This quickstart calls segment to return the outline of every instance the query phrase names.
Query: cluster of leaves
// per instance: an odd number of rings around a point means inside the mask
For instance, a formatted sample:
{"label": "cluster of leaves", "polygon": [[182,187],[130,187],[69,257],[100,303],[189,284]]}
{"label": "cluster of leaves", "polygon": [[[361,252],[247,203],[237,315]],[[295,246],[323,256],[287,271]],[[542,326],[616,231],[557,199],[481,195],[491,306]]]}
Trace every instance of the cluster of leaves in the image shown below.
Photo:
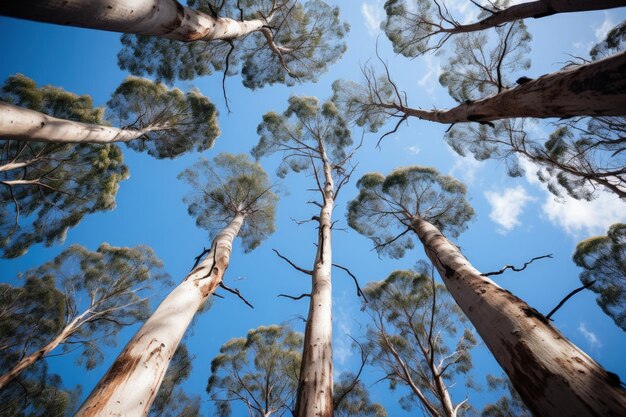
{"label": "cluster of leaves", "polygon": [[[26,252],[31,245],[38,243],[49,245],[63,240],[68,229],[78,224],[86,214],[114,209],[119,182],[128,177],[128,169],[124,164],[121,150],[117,145],[67,144],[2,140],[1,145],[0,164],[7,170],[0,170],[0,199],[7,202],[0,210],[0,243],[5,257],[17,257]],[[1,100],[60,118],[89,123],[103,124],[103,109],[94,108],[90,96],[78,96],[58,88],[47,86],[38,88],[32,80],[21,74],[7,78],[0,94]]]}

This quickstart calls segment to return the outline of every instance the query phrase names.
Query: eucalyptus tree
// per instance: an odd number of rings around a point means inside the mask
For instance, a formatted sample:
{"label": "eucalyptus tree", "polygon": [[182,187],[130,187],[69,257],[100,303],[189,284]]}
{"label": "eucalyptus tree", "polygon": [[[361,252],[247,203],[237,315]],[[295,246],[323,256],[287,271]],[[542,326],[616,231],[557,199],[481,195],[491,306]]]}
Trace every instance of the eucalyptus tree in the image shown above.
{"label": "eucalyptus tree", "polygon": [[279,176],[284,176],[290,171],[298,172],[305,171],[310,172],[315,180],[315,190],[322,200],[311,202],[320,208],[319,214],[311,219],[318,224],[317,248],[312,270],[296,268],[312,277],[309,311],[305,331],[303,356],[295,415],[299,417],[316,415],[321,417],[332,416],[333,409],[332,314],[332,293],[331,289],[332,249],[331,243],[332,213],[337,196],[350,177],[352,171],[350,161],[354,151],[348,150],[352,143],[351,133],[333,101],[320,102],[317,98],[292,96],[286,111],[281,114],[274,112],[266,113],[257,130],[261,137],[251,153],[257,158],[276,153],[281,154],[283,158],[278,171]]}
{"label": "eucalyptus tree", "polygon": [[[147,299],[141,296],[153,285],[165,282],[168,276],[161,271],[162,264],[150,248],[141,245],[134,248],[114,247],[104,243],[94,253],[79,245],[72,245],[53,260],[25,273],[26,285],[7,307],[9,312],[5,320],[2,355],[5,367],[0,378],[0,389],[4,388],[27,368],[59,349],[65,353],[78,347],[82,350],[77,362],[88,369],[93,369],[103,358],[101,347],[115,344],[117,335],[124,327],[145,319],[148,314],[149,305]],[[15,361],[8,360],[11,356]]]}
{"label": "eucalyptus tree", "polygon": [[432,417],[457,417],[468,407],[467,398],[455,404],[449,389],[453,384],[468,380],[472,364],[470,351],[477,344],[472,331],[465,323],[467,321],[443,285],[437,283],[424,271],[396,270],[383,281],[369,283],[364,289],[368,302],[361,307],[367,311],[371,319],[367,332],[373,365],[383,370],[384,377],[393,389],[400,385],[409,388],[409,394],[400,400],[402,407],[409,410],[416,406]]}
{"label": "eucalyptus tree", "polygon": [[464,185],[454,178],[440,174],[433,168],[411,166],[397,169],[386,176],[378,173],[365,174],[358,182],[359,195],[349,203],[348,221],[351,227],[374,240],[376,251],[399,259],[414,245],[415,236],[421,242],[428,257],[437,269],[448,290],[510,379],[528,407],[538,416],[611,415],[617,416],[626,413],[626,392],[609,373],[556,330],[542,314],[476,270],[463,255],[458,247],[443,236],[457,237],[465,228],[475,212],[465,198],[466,190]]}
{"label": "eucalyptus tree", "polygon": [[189,397],[180,385],[188,378],[191,372],[193,358],[189,353],[186,345],[182,342],[176,350],[169,366],[166,372],[162,383],[150,410],[149,417],[200,417],[200,400],[199,396]]}
{"label": "eucalyptus tree", "polygon": [[339,8],[330,6],[322,0],[252,0],[238,1],[188,0],[188,8],[175,0],[141,0],[130,3],[120,0],[72,0],[61,4],[54,0],[28,0],[20,2],[4,2],[0,7],[0,14],[24,19],[126,33],[122,37],[123,48],[119,55],[120,67],[136,75],[151,74],[170,83],[177,79],[190,79],[216,71],[223,71],[226,76],[240,72],[245,86],[255,88],[268,84],[281,83],[293,84],[296,80],[314,80],[342,55],[347,48],[343,39],[350,27],[339,20]]}
{"label": "eucalyptus tree", "polygon": [[194,316],[219,285],[223,286],[223,276],[229,264],[233,241],[237,236],[241,236],[241,244],[244,251],[252,250],[274,231],[274,211],[277,198],[271,190],[268,177],[260,165],[250,161],[247,156],[221,153],[212,160],[201,159],[190,168],[182,172],[179,177],[190,184],[194,190],[185,199],[189,212],[196,220],[197,225],[208,230],[213,239],[210,248],[198,256],[196,264],[179,285],[169,293],[150,317],[132,338],[80,408],[76,416],[107,416],[115,413],[130,417],[147,415],[172,357]]}
{"label": "eucalyptus tree", "polygon": [[626,332],[626,224],[616,223],[609,228],[606,236],[597,236],[588,238],[578,243],[573,257],[574,262],[584,270],[580,275],[581,282],[586,285],[592,283],[589,289],[597,293],[597,303],[608,316],[612,318],[617,326]]}
{"label": "eucalyptus tree", "polygon": [[[228,341],[221,347],[220,352],[211,362],[211,375],[206,389],[216,406],[216,414],[222,417],[230,417],[233,412],[231,404],[238,402],[243,403],[250,416],[262,417],[295,415],[295,405],[301,362],[303,335],[294,331],[287,326],[269,325],[250,330],[245,338],[235,338]],[[368,391],[359,380],[359,376],[345,371],[339,377],[335,389],[335,415],[343,417],[386,417],[386,412],[380,405],[371,402]]]}
{"label": "eucalyptus tree", "polygon": [[[624,6],[624,2],[620,0],[540,0],[523,2],[511,5],[511,1],[504,0],[473,2],[476,19],[468,23],[461,23],[458,16],[454,14],[452,2],[444,0],[387,0],[385,4],[386,17],[381,26],[394,47],[394,51],[408,57],[414,57],[429,51],[438,50],[451,38],[457,35],[501,27],[506,24],[529,18],[537,19],[561,13],[609,9]],[[474,14],[471,10],[464,12]]]}
{"label": "eucalyptus tree", "polygon": [[51,86],[37,87],[34,81],[21,74],[7,78],[0,95],[0,185],[0,194],[4,201],[13,202],[0,209],[0,242],[5,256],[14,257],[25,253],[31,245],[42,242],[48,245],[63,240],[68,229],[79,223],[86,214],[114,208],[119,182],[128,177],[128,169],[123,163],[122,150],[112,142],[125,142],[133,149],[146,152],[155,158],[172,158],[189,151],[202,151],[210,148],[219,134],[216,109],[210,101],[195,90],[185,94],[177,89],[167,89],[164,85],[133,77],[127,78],[115,91],[108,104],[108,119],[117,121],[119,128],[110,127],[104,119],[104,108],[94,108],[90,96],[79,96]]}

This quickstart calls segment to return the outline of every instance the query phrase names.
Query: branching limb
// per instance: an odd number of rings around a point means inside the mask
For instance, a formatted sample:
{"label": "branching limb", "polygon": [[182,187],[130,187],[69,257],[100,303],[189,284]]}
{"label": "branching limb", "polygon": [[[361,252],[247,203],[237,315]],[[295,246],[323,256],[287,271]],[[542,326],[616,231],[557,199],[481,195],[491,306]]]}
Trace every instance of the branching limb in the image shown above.
{"label": "branching limb", "polygon": [[313,271],[302,268],[296,265],[290,260],[286,257],[281,254],[278,250],[274,249],[272,249],[280,258],[284,260],[288,263],[295,269],[305,274],[309,275],[313,275]]}
{"label": "branching limb", "polygon": [[546,315],[546,319],[551,320],[551,316],[557,311],[572,297],[579,292],[592,286],[592,285],[597,281],[593,280],[576,289],[572,291],[557,304],[557,306]]}
{"label": "branching limb", "polygon": [[515,266],[511,265],[506,265],[501,269],[499,271],[484,273],[485,274],[481,274],[486,277],[489,276],[499,275],[504,273],[507,269],[511,269],[515,272],[519,272],[525,269],[529,265],[535,261],[540,259],[547,258],[553,258],[553,254],[547,254],[549,255],[544,255],[537,257],[532,258],[530,261],[524,263],[524,265],[520,268],[516,268]]}
{"label": "branching limb", "polygon": [[192,272],[197,266],[202,258],[203,257],[211,251],[211,248],[203,248],[203,250],[198,256],[194,258],[195,260],[194,264],[191,269]]}
{"label": "branching limb", "polygon": [[339,268],[345,271],[353,280],[355,284],[357,291],[357,296],[359,296],[363,297],[363,298],[366,303],[368,302],[366,297],[364,293],[363,293],[356,277],[349,269],[341,265],[333,263],[332,266]]}
{"label": "branching limb", "polygon": [[233,289],[227,286],[222,282],[219,285],[219,286],[229,292],[236,295],[239,298],[247,305],[251,308],[254,309],[253,305],[250,303],[243,297],[238,289]]}
{"label": "branching limb", "polygon": [[311,294],[309,293],[304,293],[299,296],[293,296],[286,294],[280,294],[276,297],[281,297],[288,298],[294,300],[299,300],[305,297],[311,297]]}

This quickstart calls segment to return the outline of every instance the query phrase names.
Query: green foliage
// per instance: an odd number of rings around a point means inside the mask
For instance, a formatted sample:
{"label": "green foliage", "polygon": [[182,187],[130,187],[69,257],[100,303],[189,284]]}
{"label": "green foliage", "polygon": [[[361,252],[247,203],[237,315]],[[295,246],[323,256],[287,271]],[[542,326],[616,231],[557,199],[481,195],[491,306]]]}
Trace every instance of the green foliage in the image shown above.
{"label": "green foliage", "polygon": [[515,79],[514,74],[530,68],[530,62],[528,58],[531,37],[523,21],[517,21],[512,23],[501,26],[495,28],[497,38],[490,40],[486,32],[475,32],[456,36],[454,40],[454,51],[448,60],[443,66],[439,81],[441,85],[448,88],[450,96],[458,102],[473,101],[495,94],[504,88],[513,87],[511,79]]}
{"label": "green foliage", "polygon": [[146,131],[141,138],[128,142],[128,146],[137,151],[144,151],[157,158],[173,158],[188,151],[201,152],[211,148],[220,133],[217,121],[217,110],[211,102],[197,90],[192,90],[186,94],[176,88],[169,90],[165,86],[143,78],[128,77],[117,89],[107,104],[110,112],[110,118],[118,121],[117,125]]}
{"label": "green foliage", "polygon": [[488,387],[491,390],[501,391],[503,394],[495,403],[486,405],[481,412],[481,417],[533,417],[532,413],[527,408],[519,395],[512,385],[510,381],[506,376],[496,377],[492,375],[487,375]]}
{"label": "green foliage", "polygon": [[591,49],[590,54],[593,60],[598,60],[609,56],[623,50],[626,42],[626,20],[618,25],[609,32],[604,40],[596,45]]}
{"label": "green foliage", "polygon": [[[0,171],[0,199],[5,202],[0,211],[0,243],[4,257],[17,257],[25,253],[32,244],[43,243],[48,246],[64,240],[68,229],[78,224],[86,214],[113,209],[119,182],[128,177],[128,168],[124,165],[122,152],[117,145],[63,144],[1,140],[0,166],[12,163],[26,163],[23,168]],[[7,78],[0,94],[0,99],[21,106],[60,118],[89,123],[102,123],[103,109],[94,108],[90,97],[74,95],[56,87],[46,86],[38,88],[32,80],[22,75]],[[17,180],[32,181],[27,184],[9,185],[5,182]]]}
{"label": "green foliage", "polygon": [[277,201],[277,197],[271,190],[271,186],[267,174],[259,164],[251,161],[247,155],[222,153],[211,160],[201,159],[191,167],[182,172],[178,177],[192,186],[193,191],[184,198],[189,214],[195,218],[198,226],[211,232],[219,230],[231,220],[237,213],[245,214],[245,221],[239,234],[245,251],[250,251],[254,249],[275,230],[275,208]]}
{"label": "green foliage", "polygon": [[333,101],[320,102],[316,97],[298,96],[291,96],[289,100],[289,105],[286,111],[281,114],[274,112],[269,112],[264,115],[262,123],[258,126],[257,131],[261,138],[251,153],[256,159],[275,153],[283,153],[283,162],[278,170],[278,176],[283,177],[290,171],[299,172],[305,170],[319,170],[317,164],[334,166],[340,168],[348,160],[347,148],[352,145],[351,133],[345,121]]}
{"label": "green foliage", "polygon": [[411,166],[396,169],[385,177],[379,173],[367,173],[357,182],[358,196],[349,203],[347,216],[349,225],[358,232],[372,239],[376,245],[376,250],[393,258],[403,257],[406,250],[414,247],[413,238],[409,232],[415,219],[419,218],[429,222],[451,237],[455,237],[465,230],[469,221],[475,212],[465,198],[466,188],[462,183],[452,177],[441,174],[433,168],[417,166]]}
{"label": "green foliage", "polygon": [[211,364],[211,374],[207,387],[207,391],[215,403],[217,416],[229,417],[232,411],[230,404],[234,399],[245,403],[251,416],[263,416],[271,410],[275,415],[280,416],[293,409],[299,374],[303,336],[286,327],[274,325],[272,326],[262,326],[249,331],[246,338],[231,339],[222,346],[219,355],[214,358]]}
{"label": "green foliage", "polygon": [[573,258],[575,263],[584,270],[580,275],[580,279],[583,285],[595,280],[595,283],[589,288],[598,294],[597,302],[605,313],[612,318],[617,326],[626,332],[626,224],[618,223],[610,227],[606,236],[598,236],[589,238],[580,242],[577,246]]}
{"label": "green foliage", "polygon": [[123,48],[118,55],[119,67],[137,75],[150,74],[171,84],[175,79],[188,80],[217,71],[225,71],[227,75],[241,74],[245,86],[253,89],[276,83],[292,85],[297,81],[311,80],[316,81],[329,65],[337,61],[347,49],[343,39],[349,30],[347,23],[341,23],[338,8],[330,6],[321,0],[291,1],[278,5],[273,1],[266,0],[222,1],[190,0],[188,5],[207,14],[243,20],[269,18],[268,31],[281,54],[271,50],[268,41],[260,30],[243,37],[227,41],[219,40],[205,41],[201,40],[185,43],[158,37],[124,34],[122,38]]}
{"label": "green foliage", "polygon": [[[473,332],[467,324],[464,316],[443,285],[435,283],[425,271],[398,270],[393,272],[383,281],[369,283],[364,290],[368,300],[362,307],[370,316],[372,321],[367,328],[368,348],[372,353],[371,363],[375,366],[381,368],[392,389],[397,388],[398,384],[408,387],[414,385],[435,408],[441,409],[442,400],[436,384],[435,375],[440,375],[445,384],[452,384],[464,380],[470,385],[469,373],[472,367],[471,350],[477,343]],[[414,407],[423,405],[412,387],[409,394],[400,400],[402,407],[408,410]]]}
{"label": "green foliage", "polygon": [[190,356],[185,344],[180,344],[174,354],[165,375],[158,392],[149,412],[148,417],[200,417],[200,400],[199,396],[195,396],[189,397],[180,386],[191,374],[193,357]]}
{"label": "green foliage", "polygon": [[369,392],[363,383],[359,381],[354,385],[354,382],[357,376],[350,372],[343,372],[334,383],[334,401],[337,402],[339,398],[342,398],[341,402],[335,405],[334,416],[337,417],[387,417],[387,412],[380,404],[371,402]]}

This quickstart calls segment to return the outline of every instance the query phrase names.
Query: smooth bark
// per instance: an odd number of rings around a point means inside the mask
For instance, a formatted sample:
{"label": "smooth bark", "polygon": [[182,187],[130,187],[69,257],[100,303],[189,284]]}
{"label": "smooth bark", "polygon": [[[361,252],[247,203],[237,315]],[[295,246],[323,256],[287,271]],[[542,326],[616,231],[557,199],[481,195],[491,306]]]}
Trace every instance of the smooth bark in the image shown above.
{"label": "smooth bark", "polygon": [[427,255],[438,270],[446,286],[459,306],[473,324],[483,340],[500,365],[506,372],[525,403],[537,417],[570,417],[579,416],[618,417],[626,415],[626,394],[615,375],[608,372],[554,328],[543,315],[515,296],[484,276],[470,264],[457,247],[444,237],[435,226],[419,218],[414,220],[412,228],[423,244]]}
{"label": "smooth bark", "polygon": [[150,131],[158,130],[157,128],[141,129],[126,129],[94,124],[83,123],[57,118],[35,111],[0,101],[0,138],[24,141],[32,141],[62,143],[101,143],[128,142],[138,138]]}
{"label": "smooth bark", "polygon": [[216,17],[185,7],[175,0],[21,0],[0,2],[0,15],[63,25],[133,34],[156,36],[187,42],[202,40],[206,41],[221,39],[225,40],[237,38],[259,30],[266,24],[264,20],[258,19],[246,21],[238,21],[230,18]]}
{"label": "smooth bark", "polygon": [[319,216],[317,251],[312,276],[312,287],[310,304],[304,338],[304,345],[296,403],[296,417],[333,417],[333,372],[332,349],[332,295],[331,276],[332,260],[331,237],[331,220],[334,203],[334,185],[331,169],[321,140],[319,146],[323,167],[324,177],[323,202]]}
{"label": "smooth bark", "polygon": [[237,214],[226,228],[216,235],[212,243],[212,249],[206,256],[164,300],[126,346],[111,367],[76,413],[77,417],[111,416],[146,417],[154,400],[171,359],[193,317],[201,306],[222,281],[223,275],[229,263],[233,240],[237,236],[244,220],[244,214]]}
{"label": "smooth bark", "polygon": [[500,26],[507,23],[528,18],[540,18],[559,13],[576,12],[608,9],[619,7],[623,7],[626,3],[622,0],[539,0],[514,5],[501,10],[492,14],[488,17],[477,22],[469,24],[455,26],[441,30],[441,32],[452,33],[465,33],[487,29]]}
{"label": "smooth bark", "polygon": [[548,74],[497,94],[477,101],[464,103],[454,108],[441,110],[426,110],[409,108],[395,103],[391,104],[379,103],[379,107],[395,110],[406,115],[430,121],[442,123],[477,122],[487,122],[496,120],[520,117],[546,118],[553,117],[565,118],[575,116],[626,116],[626,51],[605,59]]}

